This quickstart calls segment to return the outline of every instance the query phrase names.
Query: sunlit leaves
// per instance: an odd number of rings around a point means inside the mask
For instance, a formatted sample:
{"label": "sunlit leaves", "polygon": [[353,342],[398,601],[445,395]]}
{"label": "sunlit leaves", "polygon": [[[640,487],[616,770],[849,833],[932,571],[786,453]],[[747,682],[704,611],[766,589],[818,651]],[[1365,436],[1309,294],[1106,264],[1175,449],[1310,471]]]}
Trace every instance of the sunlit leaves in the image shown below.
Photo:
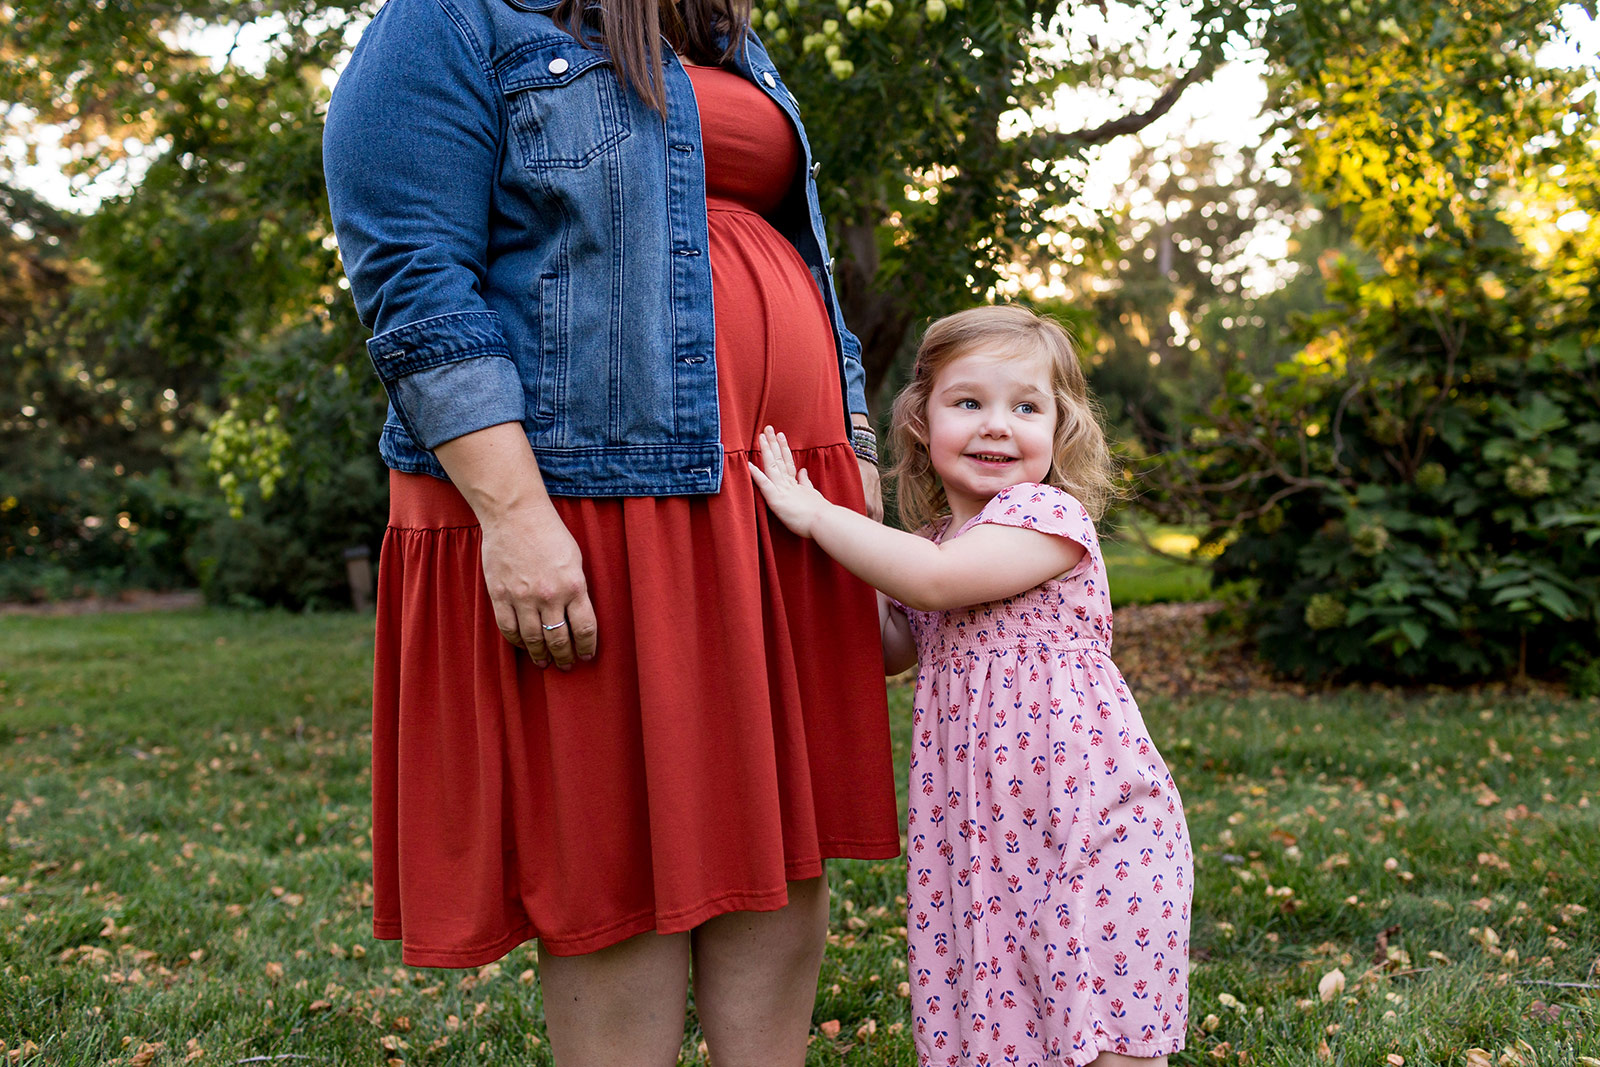
{"label": "sunlit leaves", "polygon": [[1372,5],[1377,19],[1327,28],[1344,46],[1296,54],[1304,112],[1301,164],[1313,189],[1344,210],[1372,265],[1329,256],[1322,267],[1335,308],[1302,323],[1303,351],[1264,382],[1234,376],[1178,467],[1181,496],[1209,515],[1217,541],[1228,540],[1216,574],[1248,583],[1252,596],[1240,608],[1261,648],[1283,671],[1448,680],[1565,669],[1579,678],[1600,644],[1600,572],[1588,547],[1600,539],[1600,478],[1591,459],[1600,445],[1600,334],[1593,325],[1596,242],[1578,229],[1596,195],[1592,121],[1571,90],[1584,73],[1540,68],[1534,54],[1553,31],[1554,4]]}

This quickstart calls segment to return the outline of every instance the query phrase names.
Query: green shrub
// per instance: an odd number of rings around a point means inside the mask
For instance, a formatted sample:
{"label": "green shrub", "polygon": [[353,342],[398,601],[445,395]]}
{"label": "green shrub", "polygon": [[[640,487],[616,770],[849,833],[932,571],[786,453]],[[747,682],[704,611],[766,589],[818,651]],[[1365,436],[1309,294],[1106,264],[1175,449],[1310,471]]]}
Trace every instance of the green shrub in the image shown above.
{"label": "green shrub", "polygon": [[210,422],[203,455],[192,458],[198,477],[206,477],[216,496],[217,512],[189,549],[188,556],[208,601],[222,604],[300,608],[348,607],[349,595],[344,551],[365,546],[376,561],[386,520],[389,476],[377,453],[377,433],[383,422],[384,392],[373,377],[362,342],[364,334],[353,320],[336,328],[311,322],[237,360],[227,382],[230,406]]}
{"label": "green shrub", "polygon": [[134,473],[42,450],[26,453],[26,461],[3,465],[5,490],[0,493],[0,601],[51,601],[130,588],[159,589],[193,586],[194,578],[183,555],[190,538],[210,513],[219,510],[200,492],[165,468]]}
{"label": "green shrub", "polygon": [[1224,546],[1214,565],[1214,582],[1249,581],[1255,594],[1232,609],[1277,669],[1305,676],[1450,683],[1592,662],[1600,634],[1600,348],[1592,299],[1521,258],[1508,241],[1457,252],[1440,247],[1367,278],[1347,264],[1329,270],[1334,309],[1305,324],[1306,348],[1264,382],[1236,374],[1177,460],[1179,497],[1209,517],[1208,541]]}
{"label": "green shrub", "polygon": [[350,603],[344,550],[365,545],[376,560],[387,513],[387,472],[373,450],[372,456],[354,458],[314,480],[290,480],[265,501],[254,486],[247,487],[244,510],[238,517],[221,512],[196,537],[188,554],[207,600],[214,604],[320,609],[349,607]]}

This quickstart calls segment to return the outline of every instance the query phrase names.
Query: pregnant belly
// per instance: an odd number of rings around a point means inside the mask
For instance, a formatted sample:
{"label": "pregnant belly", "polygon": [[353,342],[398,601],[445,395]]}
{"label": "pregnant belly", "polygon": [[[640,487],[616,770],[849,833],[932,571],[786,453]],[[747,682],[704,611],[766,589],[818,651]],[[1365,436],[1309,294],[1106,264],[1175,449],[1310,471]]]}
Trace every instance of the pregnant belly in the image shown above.
{"label": "pregnant belly", "polygon": [[758,214],[739,208],[719,208],[714,202],[708,215],[715,312],[717,374],[723,445],[731,452],[752,449],[764,424],[782,430],[796,449],[843,443],[846,439],[840,376],[831,327],[820,291],[795,248]]}

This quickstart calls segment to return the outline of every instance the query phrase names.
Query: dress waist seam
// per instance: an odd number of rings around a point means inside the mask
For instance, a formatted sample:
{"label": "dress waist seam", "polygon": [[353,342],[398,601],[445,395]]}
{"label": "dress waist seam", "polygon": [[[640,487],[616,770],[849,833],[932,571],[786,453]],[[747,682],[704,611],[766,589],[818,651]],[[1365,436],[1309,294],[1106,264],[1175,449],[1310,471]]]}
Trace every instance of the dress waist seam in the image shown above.
{"label": "dress waist seam", "polygon": [[996,642],[977,647],[964,646],[946,649],[937,658],[973,658],[1013,652],[1037,652],[1052,653],[1075,652],[1091,652],[1110,655],[1110,643],[1094,640],[1058,643],[1021,641],[1005,642]]}
{"label": "dress waist seam", "polygon": [[751,207],[729,200],[717,200],[707,199],[707,212],[750,216],[771,225],[770,221],[760,212]]}

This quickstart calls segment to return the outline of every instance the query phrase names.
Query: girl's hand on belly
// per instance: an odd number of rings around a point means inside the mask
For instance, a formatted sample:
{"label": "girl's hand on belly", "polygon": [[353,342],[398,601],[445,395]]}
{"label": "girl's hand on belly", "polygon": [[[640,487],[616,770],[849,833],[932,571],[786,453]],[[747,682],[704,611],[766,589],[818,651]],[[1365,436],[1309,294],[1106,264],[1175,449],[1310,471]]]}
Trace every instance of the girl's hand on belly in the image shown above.
{"label": "girl's hand on belly", "polygon": [[810,538],[818,516],[832,505],[814,488],[806,471],[797,467],[786,439],[769,426],[764,429],[759,443],[763,467],[748,464],[752,478],[771,509],[789,530],[802,537]]}

